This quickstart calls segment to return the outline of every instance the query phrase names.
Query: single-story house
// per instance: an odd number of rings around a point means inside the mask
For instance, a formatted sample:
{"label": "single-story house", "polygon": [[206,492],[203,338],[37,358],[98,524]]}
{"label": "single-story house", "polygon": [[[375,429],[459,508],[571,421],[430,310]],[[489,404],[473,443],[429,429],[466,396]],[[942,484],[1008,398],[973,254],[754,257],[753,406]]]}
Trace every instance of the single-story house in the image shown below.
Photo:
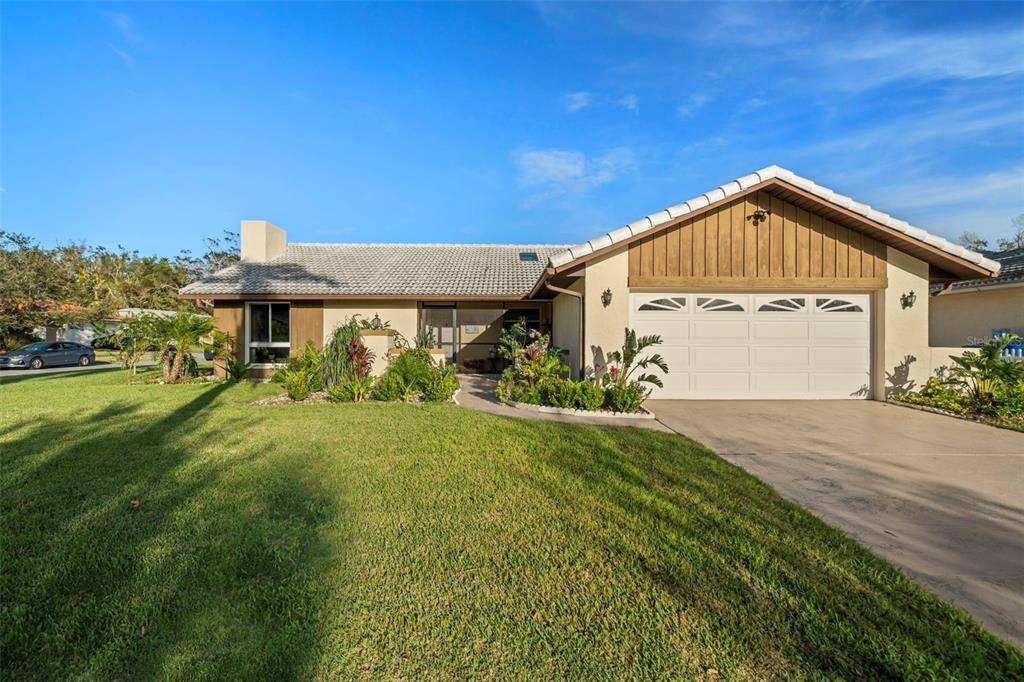
{"label": "single-story house", "polygon": [[973,346],[991,339],[995,331],[1007,331],[1024,336],[1024,247],[998,252],[984,252],[985,256],[1001,264],[998,276],[967,279],[933,286],[929,308],[930,322],[930,343],[934,346]]}
{"label": "single-story house", "polygon": [[242,221],[241,262],[181,289],[182,297],[213,300],[216,325],[240,339],[238,357],[265,375],[307,340],[321,346],[336,324],[353,315],[381,318],[410,340],[422,326],[431,328],[446,357],[462,371],[492,371],[491,350],[503,325],[523,315],[552,336],[553,343],[565,350],[573,375],[604,372],[606,354],[621,345],[626,327],[663,337],[659,350],[670,367],[656,398],[883,398],[891,391],[922,384],[944,353],[929,346],[929,286],[995,275],[1000,264],[774,165],[576,245],[329,244],[288,243],[285,231],[265,221]]}

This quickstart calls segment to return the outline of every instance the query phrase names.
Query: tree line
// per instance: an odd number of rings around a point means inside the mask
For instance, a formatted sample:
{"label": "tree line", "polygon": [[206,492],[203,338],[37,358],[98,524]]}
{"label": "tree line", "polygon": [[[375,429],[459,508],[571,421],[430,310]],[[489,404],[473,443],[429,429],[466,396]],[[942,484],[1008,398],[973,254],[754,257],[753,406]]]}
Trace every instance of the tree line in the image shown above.
{"label": "tree line", "polygon": [[[1010,237],[1005,239],[1001,238],[997,239],[997,251],[1006,251],[1019,248],[1024,248],[1024,212],[1015,217],[1011,222],[1013,231]],[[961,246],[976,251],[989,251],[989,242],[973,231],[965,230],[958,236],[958,241]]]}
{"label": "tree line", "polygon": [[33,330],[44,326],[81,325],[102,320],[121,308],[147,308],[188,312],[210,312],[210,303],[206,301],[186,301],[178,298],[177,291],[188,283],[236,262],[239,256],[239,234],[225,230],[222,237],[204,239],[205,252],[197,256],[186,250],[171,258],[142,254],[119,246],[115,249],[74,244],[45,248],[37,240],[19,233],[0,231],[0,348],[10,348],[31,340]]}

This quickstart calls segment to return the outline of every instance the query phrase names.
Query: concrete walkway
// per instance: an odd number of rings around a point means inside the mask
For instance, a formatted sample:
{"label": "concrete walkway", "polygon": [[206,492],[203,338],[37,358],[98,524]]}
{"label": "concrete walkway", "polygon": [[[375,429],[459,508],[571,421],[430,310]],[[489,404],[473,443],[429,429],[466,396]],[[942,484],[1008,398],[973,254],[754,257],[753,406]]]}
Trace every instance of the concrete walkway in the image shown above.
{"label": "concrete walkway", "polygon": [[1024,434],[874,401],[650,401],[648,405],[666,426],[703,443],[893,563],[933,593],[967,611],[995,633],[1021,645],[1024,638]]}

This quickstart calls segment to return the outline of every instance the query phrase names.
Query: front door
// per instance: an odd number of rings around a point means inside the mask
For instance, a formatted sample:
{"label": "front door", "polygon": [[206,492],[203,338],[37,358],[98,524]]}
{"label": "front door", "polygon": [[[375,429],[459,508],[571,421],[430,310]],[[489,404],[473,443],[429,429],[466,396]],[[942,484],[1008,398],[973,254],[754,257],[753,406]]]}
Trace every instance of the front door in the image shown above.
{"label": "front door", "polygon": [[444,351],[446,363],[456,363],[457,338],[455,318],[456,310],[454,306],[442,307],[425,307],[421,308],[421,327],[430,331],[433,335],[436,346]]}

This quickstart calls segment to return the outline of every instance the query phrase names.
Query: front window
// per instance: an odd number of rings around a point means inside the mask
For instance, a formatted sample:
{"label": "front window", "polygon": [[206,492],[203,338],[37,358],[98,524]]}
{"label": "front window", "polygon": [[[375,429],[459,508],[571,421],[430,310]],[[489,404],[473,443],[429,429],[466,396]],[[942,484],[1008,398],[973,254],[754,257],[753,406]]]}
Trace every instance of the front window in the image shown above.
{"label": "front window", "polygon": [[290,309],[288,303],[251,303],[248,307],[248,362],[258,365],[285,363],[290,352]]}

